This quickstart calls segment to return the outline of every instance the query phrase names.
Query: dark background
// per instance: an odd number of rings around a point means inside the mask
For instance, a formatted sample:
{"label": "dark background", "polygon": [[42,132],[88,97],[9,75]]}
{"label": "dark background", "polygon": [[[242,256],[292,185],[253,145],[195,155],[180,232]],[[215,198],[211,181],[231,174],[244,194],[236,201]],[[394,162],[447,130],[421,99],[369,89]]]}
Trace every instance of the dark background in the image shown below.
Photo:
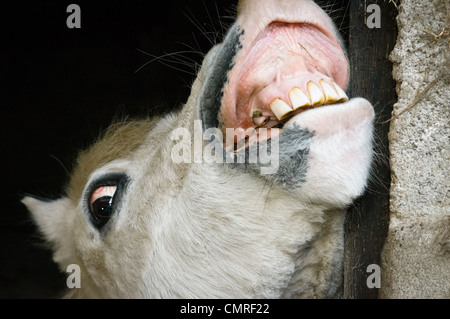
{"label": "dark background", "polygon": [[[224,32],[233,20],[237,0],[155,1],[75,1],[31,1],[1,4],[0,39],[2,49],[0,55],[1,158],[3,170],[1,188],[2,210],[0,217],[0,298],[57,298],[65,287],[65,274],[59,272],[20,199],[25,193],[53,199],[61,195],[78,151],[92,143],[114,118],[170,112],[186,101],[198,66],[213,43],[221,40]],[[67,29],[67,7],[71,2],[81,6],[81,29]],[[345,10],[340,1],[333,1],[330,8],[345,36]],[[161,58],[134,72],[152,59],[151,55]]]}

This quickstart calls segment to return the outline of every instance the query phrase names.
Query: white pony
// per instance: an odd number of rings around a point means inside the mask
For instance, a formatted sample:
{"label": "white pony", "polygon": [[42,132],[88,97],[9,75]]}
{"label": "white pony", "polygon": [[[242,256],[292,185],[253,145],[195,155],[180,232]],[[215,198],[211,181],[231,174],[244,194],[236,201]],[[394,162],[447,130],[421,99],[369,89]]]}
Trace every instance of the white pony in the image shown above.
{"label": "white pony", "polygon": [[190,97],[180,112],[163,117],[114,125],[89,149],[81,153],[64,197],[54,201],[41,201],[30,196],[23,199],[43,234],[54,250],[54,259],[64,272],[71,263],[80,266],[81,287],[70,290],[67,296],[85,298],[320,298],[334,296],[342,278],[344,210],[365,189],[372,155],[373,107],[363,98],[348,99],[344,92],[349,78],[348,62],[332,20],[311,0],[241,0],[238,7],[237,17],[222,43],[217,45],[208,53],[193,85]]}

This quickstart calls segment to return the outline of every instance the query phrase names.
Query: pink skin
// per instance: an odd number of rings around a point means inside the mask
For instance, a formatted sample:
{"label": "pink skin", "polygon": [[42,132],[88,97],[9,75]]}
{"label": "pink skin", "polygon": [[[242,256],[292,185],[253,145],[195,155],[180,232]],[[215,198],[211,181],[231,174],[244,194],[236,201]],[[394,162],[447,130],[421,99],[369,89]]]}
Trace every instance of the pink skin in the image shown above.
{"label": "pink skin", "polygon": [[116,186],[101,186],[95,190],[91,197],[90,202],[91,206],[98,198],[100,198],[104,196],[114,196],[114,194],[117,188]]}
{"label": "pink skin", "polygon": [[235,59],[235,64],[229,75],[229,82],[225,88],[221,112],[221,119],[226,127],[239,127],[243,128],[256,127],[252,118],[253,111],[261,111],[264,116],[273,117],[263,125],[269,127],[279,124],[268,106],[274,99],[280,98],[289,104],[288,92],[295,86],[307,93],[306,85],[311,80],[321,87],[318,82],[322,79],[329,83],[334,80],[344,91],[347,86],[349,74],[349,68],[347,59],[338,40],[333,24],[328,16],[313,2],[309,0],[247,0],[240,3],[237,22],[244,31],[242,46]]}

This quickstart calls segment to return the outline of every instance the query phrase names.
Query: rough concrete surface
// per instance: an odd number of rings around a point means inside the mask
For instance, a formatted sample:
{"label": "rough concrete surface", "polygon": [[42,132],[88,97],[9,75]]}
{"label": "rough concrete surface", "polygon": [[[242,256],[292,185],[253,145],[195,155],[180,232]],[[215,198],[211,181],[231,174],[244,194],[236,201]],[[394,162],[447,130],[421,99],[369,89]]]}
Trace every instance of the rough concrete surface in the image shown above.
{"label": "rough concrete surface", "polygon": [[398,102],[394,105],[393,116],[390,126],[389,141],[390,145],[391,181],[390,203],[391,217],[388,235],[382,253],[380,298],[450,298],[450,142],[450,77],[449,0],[402,0],[398,8],[399,12],[397,19],[399,31],[397,43],[390,57],[394,65],[393,76],[397,83]]}

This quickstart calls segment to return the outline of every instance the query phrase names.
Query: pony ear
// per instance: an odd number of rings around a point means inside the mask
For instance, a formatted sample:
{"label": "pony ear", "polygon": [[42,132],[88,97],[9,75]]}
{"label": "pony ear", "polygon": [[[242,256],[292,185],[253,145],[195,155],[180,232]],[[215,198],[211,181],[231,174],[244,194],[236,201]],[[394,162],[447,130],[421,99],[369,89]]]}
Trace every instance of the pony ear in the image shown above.
{"label": "pony ear", "polygon": [[49,243],[54,244],[60,243],[67,234],[67,228],[68,216],[70,216],[71,206],[72,206],[70,200],[66,197],[51,201],[40,200],[33,197],[27,196],[22,199],[22,202],[30,212],[33,219],[37,225],[40,231],[45,237],[45,238]]}

